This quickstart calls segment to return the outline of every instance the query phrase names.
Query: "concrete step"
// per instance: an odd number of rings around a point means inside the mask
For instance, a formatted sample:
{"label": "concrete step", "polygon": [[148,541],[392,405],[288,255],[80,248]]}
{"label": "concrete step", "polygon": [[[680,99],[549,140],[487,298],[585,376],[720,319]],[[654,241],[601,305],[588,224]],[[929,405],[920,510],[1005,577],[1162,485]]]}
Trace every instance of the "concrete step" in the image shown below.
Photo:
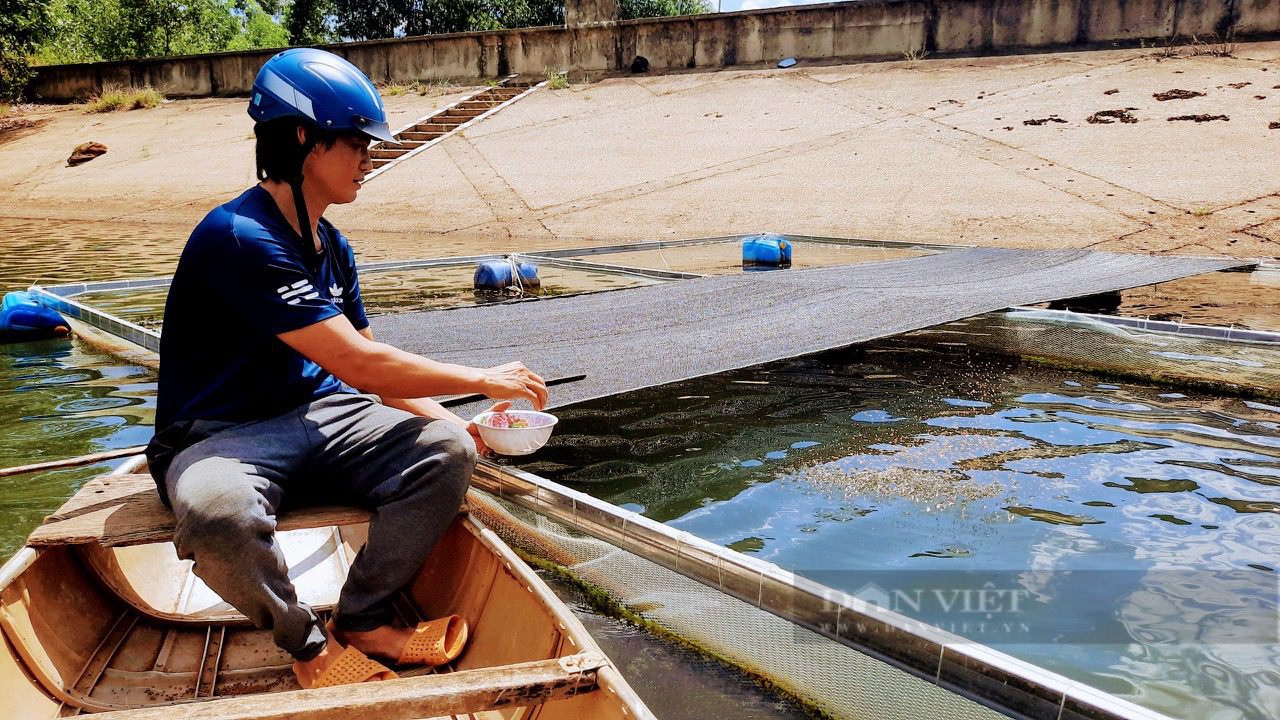
{"label": "concrete step", "polygon": [[396,135],[396,142],[383,143],[369,150],[374,169],[382,167],[414,150],[455,130],[459,126],[527,91],[527,86],[492,88],[435,115],[425,118],[426,122],[421,122]]}
{"label": "concrete step", "polygon": [[414,149],[424,144],[424,141],[405,138],[401,136],[397,138],[401,141],[399,142],[385,142],[378,145],[372,150],[403,150],[405,151]]}
{"label": "concrete step", "polygon": [[440,134],[448,132],[455,128],[458,123],[444,123],[432,122],[430,123],[421,123],[410,128],[405,132],[426,133],[433,133]]}
{"label": "concrete step", "polygon": [[447,110],[442,114],[432,119],[438,119],[445,120],[451,118],[462,118],[469,119],[475,117],[488,111],[488,107],[478,108],[471,108],[456,106]]}
{"label": "concrete step", "polygon": [[401,140],[406,141],[411,141],[419,145],[425,142],[436,139],[445,133],[437,132],[428,133],[424,132],[416,132],[411,130],[403,132],[397,137]]}

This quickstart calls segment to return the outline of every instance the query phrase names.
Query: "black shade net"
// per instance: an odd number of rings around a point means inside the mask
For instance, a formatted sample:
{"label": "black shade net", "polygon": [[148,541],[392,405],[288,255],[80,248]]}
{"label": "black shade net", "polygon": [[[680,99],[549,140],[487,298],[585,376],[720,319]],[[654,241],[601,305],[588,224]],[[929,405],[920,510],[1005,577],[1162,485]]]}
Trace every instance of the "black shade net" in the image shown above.
{"label": "black shade net", "polygon": [[[551,407],[851,345],[1010,307],[1136,287],[1251,263],[1240,260],[1118,254],[1077,250],[1036,250],[972,248],[906,259],[830,267],[723,275],[601,293],[455,309],[376,316],[370,322],[378,339],[437,360],[487,368],[518,359],[547,379],[585,374],[585,378],[551,388]],[[465,418],[488,407],[490,400],[471,402],[454,409]]]}

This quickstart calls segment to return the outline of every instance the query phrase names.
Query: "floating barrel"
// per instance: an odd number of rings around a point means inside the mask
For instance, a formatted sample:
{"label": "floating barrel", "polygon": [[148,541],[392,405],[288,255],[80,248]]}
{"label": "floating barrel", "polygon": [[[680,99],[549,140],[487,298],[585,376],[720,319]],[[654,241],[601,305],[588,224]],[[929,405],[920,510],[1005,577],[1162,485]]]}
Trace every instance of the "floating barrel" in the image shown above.
{"label": "floating barrel", "polygon": [[[516,283],[512,276],[512,263],[505,260],[492,260],[481,263],[475,271],[473,284],[476,290],[495,291],[502,291]],[[540,282],[537,266],[531,263],[518,262],[519,285],[526,289],[535,289],[540,287]]]}
{"label": "floating barrel", "polygon": [[15,342],[69,335],[69,324],[59,313],[32,300],[28,293],[19,291],[6,294],[0,304],[0,342]]}
{"label": "floating barrel", "polygon": [[772,233],[764,233],[743,239],[743,267],[790,267],[792,258],[792,247],[782,236]]}

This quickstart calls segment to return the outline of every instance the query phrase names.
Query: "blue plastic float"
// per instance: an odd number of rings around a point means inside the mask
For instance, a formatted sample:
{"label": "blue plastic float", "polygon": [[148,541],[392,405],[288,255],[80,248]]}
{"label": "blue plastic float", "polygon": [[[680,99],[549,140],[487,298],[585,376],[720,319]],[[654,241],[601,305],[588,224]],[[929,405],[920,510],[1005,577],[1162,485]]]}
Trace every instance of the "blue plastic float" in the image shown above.
{"label": "blue plastic float", "polygon": [[742,260],[744,268],[759,267],[776,267],[785,268],[790,267],[792,259],[792,245],[781,236],[773,233],[762,233],[762,234],[745,238],[742,247]]}
{"label": "blue plastic float", "polygon": [[[513,278],[512,267],[513,263],[507,260],[493,260],[484,262],[477,266],[474,276],[473,284],[476,290],[491,291],[500,291],[517,284]],[[518,267],[519,286],[525,289],[534,289],[540,287],[540,282],[537,265],[531,263],[519,262]]]}
{"label": "blue plastic float", "polygon": [[15,291],[6,294],[0,304],[0,342],[15,342],[40,339],[67,335],[70,331],[68,323],[58,312],[36,303],[27,292]]}

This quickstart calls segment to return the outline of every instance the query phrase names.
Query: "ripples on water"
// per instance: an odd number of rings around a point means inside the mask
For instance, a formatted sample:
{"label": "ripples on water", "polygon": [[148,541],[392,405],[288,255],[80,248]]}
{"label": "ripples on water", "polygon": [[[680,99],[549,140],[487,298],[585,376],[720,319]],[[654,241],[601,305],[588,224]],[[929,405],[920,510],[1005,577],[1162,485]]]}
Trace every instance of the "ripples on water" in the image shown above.
{"label": "ripples on water", "polygon": [[[622,396],[564,410],[558,434],[526,467],[671,524],[857,593],[869,582],[908,591],[971,587],[980,580],[1025,591],[1034,632],[1020,638],[977,630],[978,640],[1181,718],[1263,718],[1280,717],[1280,644],[1276,640],[1276,568],[1280,554],[1280,409],[1269,404],[1183,394],[993,359],[950,347],[923,347],[893,341]],[[145,443],[151,434],[155,378],[143,368],[122,365],[65,340],[0,347],[0,467]],[[0,228],[17,243],[0,272],[0,288],[170,274],[189,229],[0,221]],[[0,479],[0,557],[12,554],[35,524],[103,466]],[[373,311],[431,305],[432,295],[404,296],[410,277],[387,273],[384,288],[371,281],[366,291]],[[362,261],[474,252],[463,240],[422,253],[420,243],[382,241]],[[1244,311],[1201,304],[1187,320],[1226,324]],[[1166,298],[1131,299],[1136,311],[1174,312]],[[121,302],[144,314],[162,306],[162,292],[147,303]],[[947,628],[955,617],[925,608],[925,618]],[[1272,319],[1241,321],[1264,328]]]}
{"label": "ripples on water", "polygon": [[[145,444],[153,434],[155,378],[146,368],[124,365],[108,357],[92,352],[76,341],[66,339],[16,344],[0,344],[0,468],[60,459],[106,450]],[[23,544],[25,536],[87,479],[110,469],[121,461],[80,468],[0,478],[0,557],[7,558]]]}
{"label": "ripples on water", "polygon": [[172,273],[191,227],[143,226],[122,224],[0,219],[0,232],[5,238],[0,244],[5,259],[0,268],[0,291],[23,289],[34,283],[49,286],[63,283],[114,280],[164,276]]}
{"label": "ripples on water", "polygon": [[1185,394],[1026,365],[955,348],[890,342],[752,369],[565,408],[553,442],[523,466],[722,544],[757,555],[852,593],[874,586],[928,595],[941,588],[1013,588],[1026,598],[1020,623],[1006,626],[934,607],[898,609],[1177,717],[1274,718],[1280,709],[1280,642],[1277,636],[1277,565],[1280,554],[1280,408],[1257,402]]}

